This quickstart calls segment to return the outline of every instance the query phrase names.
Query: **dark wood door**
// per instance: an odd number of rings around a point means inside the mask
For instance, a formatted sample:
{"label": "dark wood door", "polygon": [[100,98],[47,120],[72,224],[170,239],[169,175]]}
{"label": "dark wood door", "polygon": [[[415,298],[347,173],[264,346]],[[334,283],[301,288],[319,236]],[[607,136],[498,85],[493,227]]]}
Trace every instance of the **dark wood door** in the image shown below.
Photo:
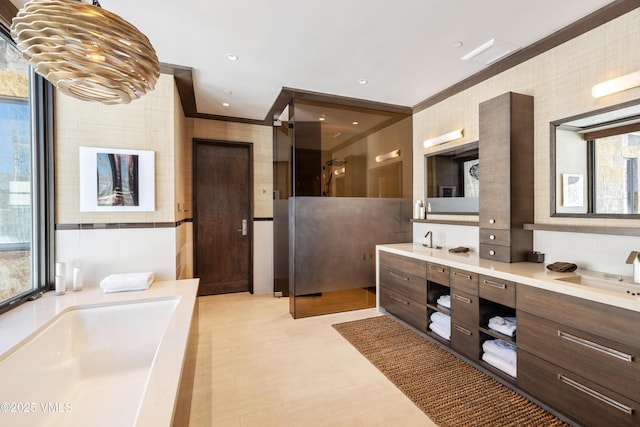
{"label": "dark wood door", "polygon": [[194,246],[195,276],[200,278],[199,295],[207,295],[236,292],[253,291],[252,272],[252,145],[245,143],[229,143],[216,141],[194,140],[194,180]]}

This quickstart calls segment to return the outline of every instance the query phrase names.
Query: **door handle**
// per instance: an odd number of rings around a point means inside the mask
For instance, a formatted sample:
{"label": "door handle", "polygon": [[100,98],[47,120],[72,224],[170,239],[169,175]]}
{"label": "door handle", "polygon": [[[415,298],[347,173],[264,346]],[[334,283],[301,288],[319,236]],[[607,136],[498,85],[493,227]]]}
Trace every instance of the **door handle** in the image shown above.
{"label": "door handle", "polygon": [[242,228],[237,230],[237,231],[242,232],[242,236],[247,236],[247,221],[246,219],[242,219]]}

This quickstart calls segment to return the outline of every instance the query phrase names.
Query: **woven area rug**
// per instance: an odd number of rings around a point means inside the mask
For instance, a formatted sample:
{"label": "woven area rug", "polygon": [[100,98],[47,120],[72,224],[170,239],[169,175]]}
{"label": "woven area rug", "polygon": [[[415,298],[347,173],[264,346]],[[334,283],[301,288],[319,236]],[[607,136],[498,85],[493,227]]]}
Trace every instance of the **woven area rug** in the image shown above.
{"label": "woven area rug", "polygon": [[439,426],[489,426],[493,427],[532,426],[568,426],[566,424],[538,406],[418,334],[386,316],[381,316],[333,325],[335,329],[388,378]]}

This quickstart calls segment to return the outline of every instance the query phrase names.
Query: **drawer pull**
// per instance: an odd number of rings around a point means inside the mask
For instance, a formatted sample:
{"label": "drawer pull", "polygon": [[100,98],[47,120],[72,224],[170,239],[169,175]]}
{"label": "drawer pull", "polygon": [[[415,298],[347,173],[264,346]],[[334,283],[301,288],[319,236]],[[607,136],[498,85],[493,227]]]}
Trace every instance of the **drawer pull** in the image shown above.
{"label": "drawer pull", "polygon": [[471,304],[471,299],[465,297],[457,294],[454,294],[454,298],[458,300],[466,303]]}
{"label": "drawer pull", "polygon": [[592,389],[584,385],[561,374],[558,374],[558,379],[565,384],[592,397],[617,409],[627,414],[632,415],[634,411],[631,407],[625,405],[615,400]]}
{"label": "drawer pull", "polygon": [[568,333],[558,330],[558,336],[562,338],[572,342],[603,353],[610,356],[620,359],[627,362],[633,362],[633,356],[619,351],[585,339],[578,337]]}
{"label": "drawer pull", "polygon": [[483,282],[486,285],[502,289],[506,289],[506,284],[493,281],[484,279]]}
{"label": "drawer pull", "polygon": [[408,276],[404,276],[391,271],[390,270],[389,275],[392,277],[397,278],[404,281],[409,281],[409,277]]}
{"label": "drawer pull", "polygon": [[454,328],[460,332],[468,336],[471,336],[472,334],[472,332],[458,325],[454,325]]}
{"label": "drawer pull", "polygon": [[497,221],[493,218],[490,218],[489,221],[490,224],[495,224],[496,222]]}
{"label": "drawer pull", "polygon": [[454,274],[456,276],[462,277],[468,280],[471,280],[473,276],[465,274],[456,271]]}
{"label": "drawer pull", "polygon": [[489,253],[489,254],[493,256],[493,254],[494,256],[496,252],[494,250],[490,250]]}
{"label": "drawer pull", "polygon": [[401,304],[409,306],[407,305],[411,304],[407,301],[398,297],[393,294],[389,294],[390,299],[391,299]]}
{"label": "drawer pull", "polygon": [[495,235],[491,234],[489,237],[490,240],[495,240],[496,236],[495,238]]}
{"label": "drawer pull", "polygon": [[441,273],[444,273],[444,268],[440,267],[431,266],[430,264],[429,269],[437,271]]}

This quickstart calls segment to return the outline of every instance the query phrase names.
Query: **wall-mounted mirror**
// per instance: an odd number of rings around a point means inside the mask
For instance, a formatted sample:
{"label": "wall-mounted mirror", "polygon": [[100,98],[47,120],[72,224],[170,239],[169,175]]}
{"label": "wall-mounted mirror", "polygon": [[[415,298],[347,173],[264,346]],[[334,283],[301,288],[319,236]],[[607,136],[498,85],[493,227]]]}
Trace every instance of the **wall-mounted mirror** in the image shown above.
{"label": "wall-mounted mirror", "polygon": [[431,208],[431,213],[464,214],[477,214],[479,209],[479,176],[478,141],[454,149],[432,153],[425,155],[425,199]]}
{"label": "wall-mounted mirror", "polygon": [[551,216],[640,217],[640,201],[638,195],[640,180],[639,172],[640,154],[640,100],[627,103],[550,123],[551,125]]}

